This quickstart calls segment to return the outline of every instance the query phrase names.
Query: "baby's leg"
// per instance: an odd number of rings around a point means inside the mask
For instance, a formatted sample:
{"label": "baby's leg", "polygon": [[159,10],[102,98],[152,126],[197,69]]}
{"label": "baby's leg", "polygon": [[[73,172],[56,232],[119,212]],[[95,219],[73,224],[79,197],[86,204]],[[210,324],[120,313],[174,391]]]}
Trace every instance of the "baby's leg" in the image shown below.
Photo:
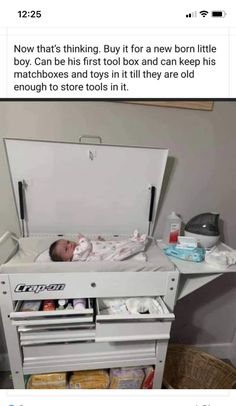
{"label": "baby's leg", "polygon": [[112,253],[107,252],[103,259],[106,260],[121,261],[127,258],[144,251],[145,247],[144,243],[140,241],[137,241],[127,240],[116,246]]}

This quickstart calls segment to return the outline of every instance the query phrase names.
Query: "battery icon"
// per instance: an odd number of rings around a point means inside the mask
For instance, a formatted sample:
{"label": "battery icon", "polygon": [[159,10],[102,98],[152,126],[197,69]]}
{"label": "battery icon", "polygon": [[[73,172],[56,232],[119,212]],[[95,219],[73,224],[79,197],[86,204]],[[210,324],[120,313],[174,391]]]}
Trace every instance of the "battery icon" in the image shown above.
{"label": "battery icon", "polygon": [[226,16],[226,12],[224,11],[212,11],[211,14],[212,17],[219,17],[224,18]]}

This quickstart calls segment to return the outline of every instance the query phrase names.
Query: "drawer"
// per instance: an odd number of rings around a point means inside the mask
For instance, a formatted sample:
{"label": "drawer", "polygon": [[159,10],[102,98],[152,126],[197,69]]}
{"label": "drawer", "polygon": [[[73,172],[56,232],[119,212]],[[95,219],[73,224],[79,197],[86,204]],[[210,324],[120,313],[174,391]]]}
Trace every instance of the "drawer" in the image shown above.
{"label": "drawer", "polygon": [[147,340],[149,341],[109,342],[89,342],[43,345],[38,345],[26,346],[22,348],[23,362],[23,369],[25,374],[62,371],[68,371],[88,369],[94,369],[120,367],[125,367],[156,364],[156,353],[157,349],[155,341]]}
{"label": "drawer", "polygon": [[96,333],[95,340],[96,342],[111,341],[121,341],[144,340],[168,340],[170,332],[171,324],[175,317],[169,310],[161,297],[156,298],[162,309],[162,314],[157,313],[147,314],[134,314],[128,313],[102,314],[100,308],[100,300],[97,298],[96,305]]}
{"label": "drawer", "polygon": [[74,329],[72,325],[68,325],[63,329],[41,329],[33,327],[32,328],[18,327],[18,331],[20,336],[20,342],[21,346],[32,346],[42,344],[64,343],[75,342],[94,341],[95,337],[95,325],[91,325],[89,328],[87,325],[80,325]]}
{"label": "drawer", "polygon": [[83,309],[60,310],[44,311],[20,311],[21,306],[22,302],[18,301],[16,304],[15,311],[9,314],[13,325],[18,326],[39,326],[49,328],[63,328],[69,325],[92,323],[94,316],[94,311],[90,299],[88,299],[87,304],[87,308]]}

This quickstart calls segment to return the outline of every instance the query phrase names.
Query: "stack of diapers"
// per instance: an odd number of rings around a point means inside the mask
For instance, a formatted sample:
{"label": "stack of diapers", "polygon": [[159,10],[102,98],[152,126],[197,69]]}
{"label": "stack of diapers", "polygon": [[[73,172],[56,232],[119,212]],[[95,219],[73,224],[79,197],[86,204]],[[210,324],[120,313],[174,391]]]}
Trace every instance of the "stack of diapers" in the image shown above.
{"label": "stack of diapers", "polygon": [[86,371],[81,371],[73,372],[73,373],[70,378],[69,383],[69,388],[72,389],[107,389],[109,386],[109,381],[110,383],[108,371],[104,370],[92,370],[88,371],[84,370]]}
{"label": "stack of diapers", "polygon": [[60,372],[62,373],[51,373],[45,374],[31,375],[28,381],[27,385],[27,389],[66,389],[67,387],[67,377],[65,372]]}
{"label": "stack of diapers", "polygon": [[142,383],[144,379],[144,373],[143,369],[139,368],[115,368],[110,370],[110,389],[139,389],[142,387]]}
{"label": "stack of diapers", "polygon": [[112,368],[109,370],[102,369],[98,370],[93,370],[75,371],[71,373],[62,372],[32,375],[30,376],[26,385],[27,389],[73,389],[152,389],[153,386],[154,370],[153,366],[148,366],[146,367],[134,367]]}

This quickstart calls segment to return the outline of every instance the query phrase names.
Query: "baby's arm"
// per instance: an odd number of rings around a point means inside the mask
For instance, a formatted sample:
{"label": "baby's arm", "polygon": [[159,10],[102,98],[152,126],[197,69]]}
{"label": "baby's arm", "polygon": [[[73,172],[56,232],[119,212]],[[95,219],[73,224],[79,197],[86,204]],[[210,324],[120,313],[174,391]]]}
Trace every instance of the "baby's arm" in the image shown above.
{"label": "baby's arm", "polygon": [[88,257],[92,250],[92,244],[90,240],[84,236],[80,234],[77,239],[78,244],[77,245],[74,251],[72,261],[86,261],[87,257]]}

